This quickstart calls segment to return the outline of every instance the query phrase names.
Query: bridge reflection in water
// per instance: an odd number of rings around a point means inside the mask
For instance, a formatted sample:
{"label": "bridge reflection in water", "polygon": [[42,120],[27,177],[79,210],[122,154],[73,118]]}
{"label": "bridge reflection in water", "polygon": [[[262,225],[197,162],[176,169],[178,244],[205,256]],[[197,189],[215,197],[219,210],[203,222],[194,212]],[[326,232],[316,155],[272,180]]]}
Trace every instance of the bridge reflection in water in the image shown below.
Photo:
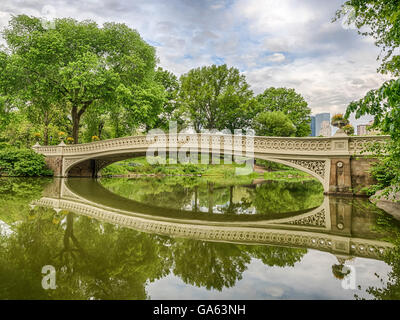
{"label": "bridge reflection in water", "polygon": [[361,215],[354,212],[354,208],[349,198],[325,197],[323,202],[320,206],[298,214],[292,214],[288,217],[277,219],[266,219],[261,215],[248,216],[242,215],[229,216],[229,220],[220,215],[213,219],[206,219],[181,210],[157,207],[121,197],[107,190],[95,180],[91,179],[55,179],[45,191],[42,198],[36,201],[32,205],[52,208],[58,211],[64,210],[139,231],[175,237],[217,242],[226,242],[246,244],[258,244],[315,249],[332,253],[344,260],[354,257],[365,257],[381,260],[386,250],[393,246],[389,243],[377,239],[378,235],[370,230],[374,220],[373,215],[365,212]]}

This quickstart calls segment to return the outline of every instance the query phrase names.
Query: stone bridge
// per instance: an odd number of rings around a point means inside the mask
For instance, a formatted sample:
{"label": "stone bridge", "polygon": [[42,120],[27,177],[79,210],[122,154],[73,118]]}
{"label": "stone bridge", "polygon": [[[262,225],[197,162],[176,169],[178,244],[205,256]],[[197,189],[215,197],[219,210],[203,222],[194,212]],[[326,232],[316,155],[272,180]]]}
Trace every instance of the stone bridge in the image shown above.
{"label": "stone bridge", "polygon": [[357,195],[363,187],[374,184],[368,172],[370,165],[374,160],[368,157],[367,146],[376,143],[383,143],[390,138],[386,136],[348,136],[341,134],[332,137],[320,138],[309,137],[303,138],[259,137],[225,135],[219,134],[180,134],[174,136],[162,134],[147,136],[135,136],[101,141],[83,144],[69,145],[62,143],[57,146],[41,146],[37,144],[33,147],[35,151],[46,156],[46,161],[49,167],[53,170],[56,177],[96,177],[101,169],[112,163],[144,154],[152,149],[159,154],[165,152],[172,154],[182,151],[187,152],[195,152],[203,154],[210,154],[218,152],[222,155],[242,156],[250,158],[261,159],[283,164],[303,171],[313,176],[321,182],[325,193],[330,194],[352,193]]}
{"label": "stone bridge", "polygon": [[94,180],[90,179],[55,179],[45,192],[42,198],[33,202],[31,206],[49,207],[59,212],[63,210],[90,217],[98,220],[143,232],[154,233],[174,237],[196,239],[204,241],[273,245],[314,249],[322,251],[330,252],[344,259],[349,259],[354,256],[378,259],[382,259],[386,251],[392,249],[393,245],[387,242],[377,240],[378,235],[372,232],[371,227],[375,220],[371,214],[357,214],[353,212],[353,207],[348,198],[341,198],[326,196],[323,202],[320,206],[301,213],[279,219],[273,219],[267,220],[261,215],[252,220],[244,219],[242,214],[233,216],[231,221],[206,219],[202,216],[194,216],[189,212],[173,209],[161,208],[136,202],[136,201],[121,197],[107,190]]}

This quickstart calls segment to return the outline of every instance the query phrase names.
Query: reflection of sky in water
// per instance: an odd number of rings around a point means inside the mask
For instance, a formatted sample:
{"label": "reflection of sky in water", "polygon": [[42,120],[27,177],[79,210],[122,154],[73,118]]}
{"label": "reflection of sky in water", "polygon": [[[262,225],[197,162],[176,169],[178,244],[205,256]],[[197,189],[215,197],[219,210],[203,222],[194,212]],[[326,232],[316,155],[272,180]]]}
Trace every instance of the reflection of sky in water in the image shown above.
{"label": "reflection of sky in water", "polygon": [[0,236],[4,236],[7,237],[13,233],[13,232],[10,226],[3,221],[0,220]]}
{"label": "reflection of sky in water", "polygon": [[[342,281],[334,277],[332,273],[332,266],[338,263],[337,257],[329,253],[312,250],[308,250],[307,254],[293,267],[270,267],[253,258],[244,274],[242,280],[237,281],[236,285],[231,288],[225,288],[221,291],[195,287],[184,283],[179,277],[171,275],[149,284],[147,290],[151,299],[353,299],[356,293],[359,297],[372,298],[364,291],[370,286],[381,288],[381,283],[374,273],[379,270],[378,274],[386,281],[391,268],[382,261],[362,258],[355,258],[345,261],[347,265],[355,266],[356,275],[356,290],[346,290],[342,288]],[[358,290],[357,286],[361,286],[362,290]]]}

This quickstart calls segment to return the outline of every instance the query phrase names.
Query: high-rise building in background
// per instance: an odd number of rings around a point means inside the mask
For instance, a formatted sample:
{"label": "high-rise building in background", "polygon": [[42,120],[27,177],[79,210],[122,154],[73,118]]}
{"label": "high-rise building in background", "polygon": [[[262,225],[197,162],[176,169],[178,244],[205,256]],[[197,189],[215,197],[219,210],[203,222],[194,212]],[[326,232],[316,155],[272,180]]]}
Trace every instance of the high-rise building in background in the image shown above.
{"label": "high-rise building in background", "polygon": [[369,127],[373,125],[373,120],[372,120],[367,124],[362,124],[357,126],[357,135],[378,135],[382,132],[378,129],[372,129]]}
{"label": "high-rise building in background", "polygon": [[323,120],[321,124],[321,128],[318,136],[330,137],[332,131],[330,121]]}
{"label": "high-rise building in background", "polygon": [[322,113],[314,116],[311,116],[311,125],[310,123],[312,134],[311,132],[311,136],[331,136],[330,114],[331,113]]}
{"label": "high-rise building in background", "polygon": [[361,125],[357,125],[357,135],[367,135],[368,130],[367,129],[368,124],[367,126],[367,124],[363,124]]}
{"label": "high-rise building in background", "polygon": [[315,124],[316,124],[315,120],[316,122],[315,116],[311,116],[310,118],[311,122],[311,132],[310,136],[315,137],[316,135],[316,129]]}

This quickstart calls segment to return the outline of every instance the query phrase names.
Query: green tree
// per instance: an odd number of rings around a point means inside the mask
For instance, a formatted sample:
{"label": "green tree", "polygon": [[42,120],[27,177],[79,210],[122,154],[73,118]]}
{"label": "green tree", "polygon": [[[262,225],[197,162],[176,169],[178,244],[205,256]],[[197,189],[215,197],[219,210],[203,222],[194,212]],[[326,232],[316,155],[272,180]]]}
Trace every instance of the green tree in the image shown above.
{"label": "green tree", "polygon": [[266,136],[275,136],[286,137],[294,135],[296,129],[289,117],[281,111],[275,111],[271,112],[262,112],[255,118],[254,125],[257,135]]}
{"label": "green tree", "polygon": [[225,64],[220,66],[214,65],[190,70],[187,74],[182,75],[180,79],[181,86],[180,95],[181,102],[187,117],[192,123],[197,132],[206,129],[210,130],[215,129],[219,130],[228,129],[232,131],[235,129],[240,129],[249,127],[251,118],[250,112],[255,106],[256,102],[253,98],[253,93],[250,89],[246,81],[245,76],[240,74],[239,70],[233,67],[229,68]]}
{"label": "green tree", "polygon": [[[400,35],[399,31],[400,23],[400,2],[397,0],[368,0],[364,1],[350,0],[344,3],[341,9],[337,11],[334,21],[342,18],[346,18],[348,23],[353,23],[359,29],[359,33],[365,36],[370,36],[375,39],[375,43],[385,53],[379,71],[383,73],[390,73],[397,77],[400,75],[400,56],[395,54],[400,45]],[[379,128],[383,133],[391,136],[391,142],[384,147],[378,146],[372,146],[372,150],[375,151],[375,156],[381,159],[381,166],[384,171],[383,165],[390,169],[385,171],[389,173],[386,180],[385,184],[400,186],[400,79],[393,79],[383,83],[380,88],[369,91],[366,96],[358,101],[353,101],[347,108],[345,117],[348,118],[352,112],[357,119],[364,115],[370,115],[374,116],[374,121],[373,128]],[[383,171],[375,168],[375,172]]]}
{"label": "green tree", "polygon": [[259,104],[258,109],[259,113],[263,112],[280,111],[287,115],[294,125],[295,127],[295,136],[300,137],[305,136],[309,136],[311,132],[310,123],[310,118],[311,110],[304,98],[293,89],[270,87],[256,97]]}
{"label": "green tree", "polygon": [[71,117],[73,139],[78,143],[80,121],[85,112],[98,102],[108,106],[119,106],[127,110],[127,119],[136,124],[151,119],[155,114],[154,106],[159,109],[163,100],[160,96],[161,88],[154,85],[153,77],[156,60],[154,48],[147,44],[136,31],[129,28],[125,24],[105,23],[101,29],[95,22],[89,21],[78,22],[72,19],[55,19],[55,28],[45,29],[39,18],[21,15],[11,18],[9,25],[3,32],[8,47],[2,52],[0,86],[17,95],[26,102],[30,102],[34,99],[39,99],[49,106],[52,102],[56,101],[68,108]]}
{"label": "green tree", "polygon": [[182,127],[184,122],[181,116],[183,111],[179,109],[179,101],[178,101],[180,85],[178,78],[171,72],[167,71],[160,67],[158,67],[155,74],[155,81],[161,85],[165,91],[165,98],[164,103],[162,107],[162,112],[156,117],[155,121],[152,125],[152,128],[169,129],[169,121],[177,121],[178,127]]}

